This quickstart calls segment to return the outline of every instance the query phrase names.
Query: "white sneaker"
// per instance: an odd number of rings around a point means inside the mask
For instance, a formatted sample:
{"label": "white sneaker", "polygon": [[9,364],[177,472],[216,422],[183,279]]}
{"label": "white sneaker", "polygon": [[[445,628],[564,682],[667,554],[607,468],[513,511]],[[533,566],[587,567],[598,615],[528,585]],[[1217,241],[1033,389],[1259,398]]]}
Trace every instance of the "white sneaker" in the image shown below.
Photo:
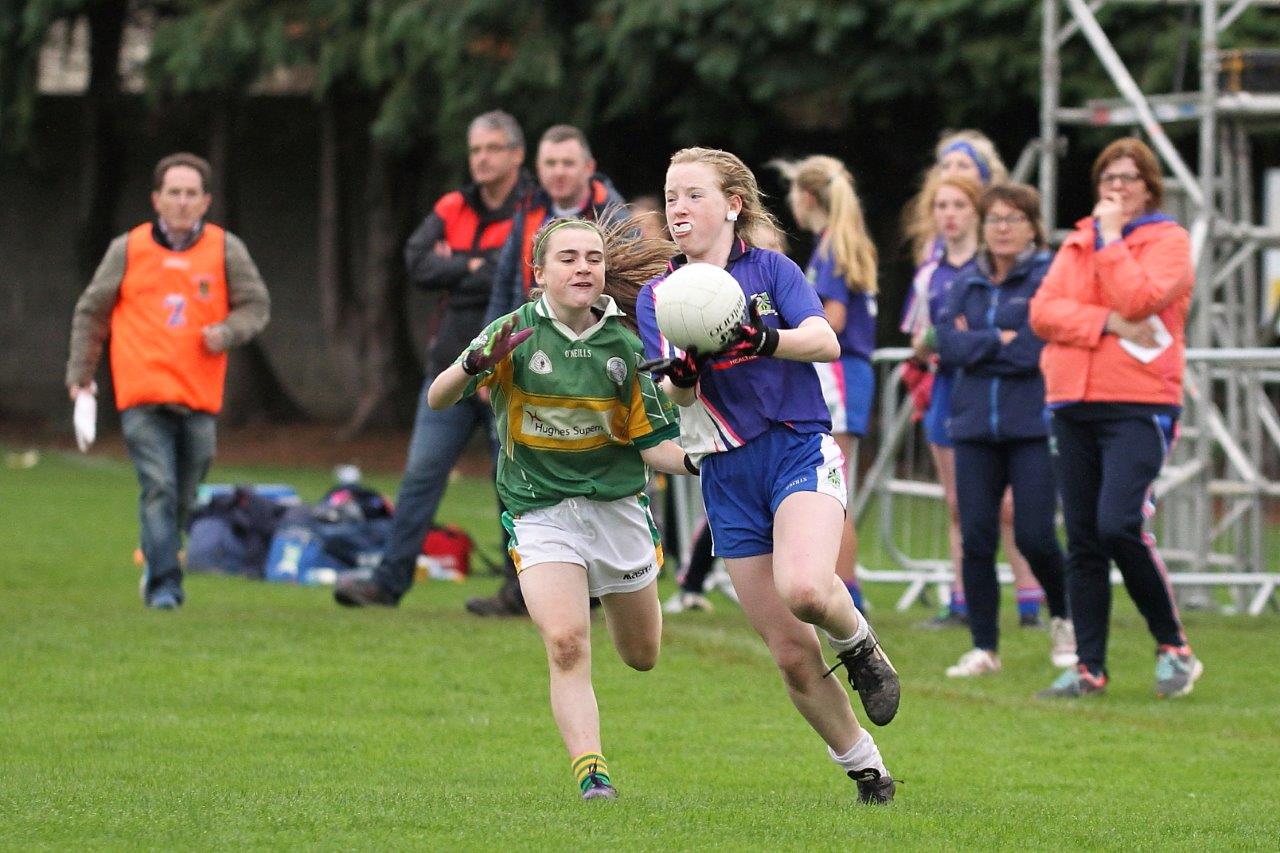
{"label": "white sneaker", "polygon": [[1049,631],[1051,642],[1051,662],[1055,667],[1064,668],[1074,666],[1078,663],[1076,641],[1073,623],[1067,619],[1059,617],[1054,617],[1050,619]]}
{"label": "white sneaker", "polygon": [[722,560],[717,559],[712,571],[708,577],[706,584],[707,591],[719,591],[736,604],[740,604],[739,598],[732,581],[724,567]]}
{"label": "white sneaker", "polygon": [[703,594],[685,591],[678,591],[663,605],[663,612],[670,614],[676,614],[689,611],[713,612],[714,607],[707,597]]}
{"label": "white sneaker", "polygon": [[986,650],[974,648],[962,655],[956,665],[947,668],[946,675],[952,678],[960,678],[999,673],[1001,665],[998,655]]}

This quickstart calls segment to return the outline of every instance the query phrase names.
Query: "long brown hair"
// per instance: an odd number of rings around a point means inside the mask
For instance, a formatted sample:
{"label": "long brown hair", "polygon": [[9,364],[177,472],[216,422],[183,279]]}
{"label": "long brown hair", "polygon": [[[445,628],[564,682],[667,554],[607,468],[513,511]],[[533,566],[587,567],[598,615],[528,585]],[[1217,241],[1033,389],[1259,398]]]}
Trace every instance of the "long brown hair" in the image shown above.
{"label": "long brown hair", "polygon": [[[556,218],[545,223],[534,236],[533,265],[544,266],[549,238],[553,232],[562,228],[581,228],[595,232],[602,240],[605,256],[605,274],[604,293],[612,297],[624,313],[622,322],[634,331],[638,329],[635,317],[637,296],[644,284],[668,271],[669,260],[679,251],[674,243],[666,239],[641,237],[639,219],[621,215],[620,209],[612,207],[602,212],[599,223],[575,218]],[[535,288],[529,292],[531,301],[541,298],[542,288]]]}
{"label": "long brown hair", "polygon": [[[940,176],[940,162],[947,149],[958,143],[964,143],[973,149],[983,160],[990,173],[990,178],[983,187],[1008,180],[1008,170],[989,138],[978,130],[964,129],[956,131],[944,131],[935,147],[935,162],[923,173],[922,184],[927,188],[932,178]],[[907,203],[902,216],[902,228],[905,239],[910,244],[913,263],[920,263],[928,253],[930,245],[936,237],[932,219],[931,198],[925,201],[923,189]]]}

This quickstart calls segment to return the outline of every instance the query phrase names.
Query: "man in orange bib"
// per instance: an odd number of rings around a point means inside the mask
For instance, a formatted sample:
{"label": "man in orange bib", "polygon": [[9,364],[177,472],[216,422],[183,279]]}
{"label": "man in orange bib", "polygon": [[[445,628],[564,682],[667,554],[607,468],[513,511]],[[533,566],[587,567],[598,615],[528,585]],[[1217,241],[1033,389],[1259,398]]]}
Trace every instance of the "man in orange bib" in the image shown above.
{"label": "man in orange bib", "polygon": [[163,158],[155,168],[151,198],[157,217],[114,239],[74,311],[66,380],[71,399],[96,394],[95,372],[109,336],[112,379],[126,443],[140,483],[141,550],[146,561],[141,593],[148,608],[175,609],[184,601],[179,556],[181,530],[212,459],[216,441],[215,417],[222,405],[228,348],[250,341],[268,323],[270,296],[243,242],[204,218],[211,202],[209,162],[193,154],[179,153]]}

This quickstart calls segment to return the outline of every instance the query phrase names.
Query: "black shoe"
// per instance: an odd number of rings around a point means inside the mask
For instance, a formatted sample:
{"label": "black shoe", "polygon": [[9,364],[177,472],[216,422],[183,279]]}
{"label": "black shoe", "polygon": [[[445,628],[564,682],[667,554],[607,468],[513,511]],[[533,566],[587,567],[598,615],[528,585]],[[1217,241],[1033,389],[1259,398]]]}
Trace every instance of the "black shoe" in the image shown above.
{"label": "black shoe", "polygon": [[829,675],[842,665],[845,666],[849,684],[858,693],[869,720],[879,726],[887,725],[897,713],[900,701],[900,684],[898,674],[881,648],[875,633],[868,627],[868,637],[856,647],[837,655],[838,663],[825,673]]}
{"label": "black shoe", "polygon": [[372,576],[352,572],[345,575],[340,575],[335,584],[333,595],[338,604],[349,607],[374,606],[393,608],[398,605],[398,597],[382,588]]}
{"label": "black shoe", "polygon": [[1019,627],[1029,629],[1041,629],[1045,628],[1045,624],[1042,620],[1038,611],[1037,613],[1019,614]]}
{"label": "black shoe", "polygon": [[508,580],[494,595],[486,598],[472,598],[466,601],[465,606],[466,610],[474,615],[481,616],[527,616],[528,612],[519,589],[518,581]]}
{"label": "black shoe", "polygon": [[948,608],[948,609],[926,621],[919,624],[919,627],[928,630],[940,630],[950,628],[967,628],[969,624],[968,614],[962,614]]}
{"label": "black shoe", "polygon": [[859,803],[873,805],[884,805],[892,802],[896,792],[896,784],[891,776],[881,774],[873,768],[868,768],[861,770],[848,770],[848,776],[856,782],[857,786]]}
{"label": "black shoe", "polygon": [[146,606],[153,609],[164,610],[175,610],[181,607],[183,602],[182,597],[171,590],[162,588],[158,590],[148,597],[146,602]]}

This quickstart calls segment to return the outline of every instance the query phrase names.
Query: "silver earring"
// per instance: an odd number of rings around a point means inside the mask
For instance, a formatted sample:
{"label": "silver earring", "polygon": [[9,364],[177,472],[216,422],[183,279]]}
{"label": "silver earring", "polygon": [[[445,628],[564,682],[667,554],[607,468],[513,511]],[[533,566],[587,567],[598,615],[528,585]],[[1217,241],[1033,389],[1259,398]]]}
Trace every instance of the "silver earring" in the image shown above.
{"label": "silver earring", "polygon": [[738,211],[729,210],[726,214],[726,220],[730,222],[735,222],[738,218]]}

